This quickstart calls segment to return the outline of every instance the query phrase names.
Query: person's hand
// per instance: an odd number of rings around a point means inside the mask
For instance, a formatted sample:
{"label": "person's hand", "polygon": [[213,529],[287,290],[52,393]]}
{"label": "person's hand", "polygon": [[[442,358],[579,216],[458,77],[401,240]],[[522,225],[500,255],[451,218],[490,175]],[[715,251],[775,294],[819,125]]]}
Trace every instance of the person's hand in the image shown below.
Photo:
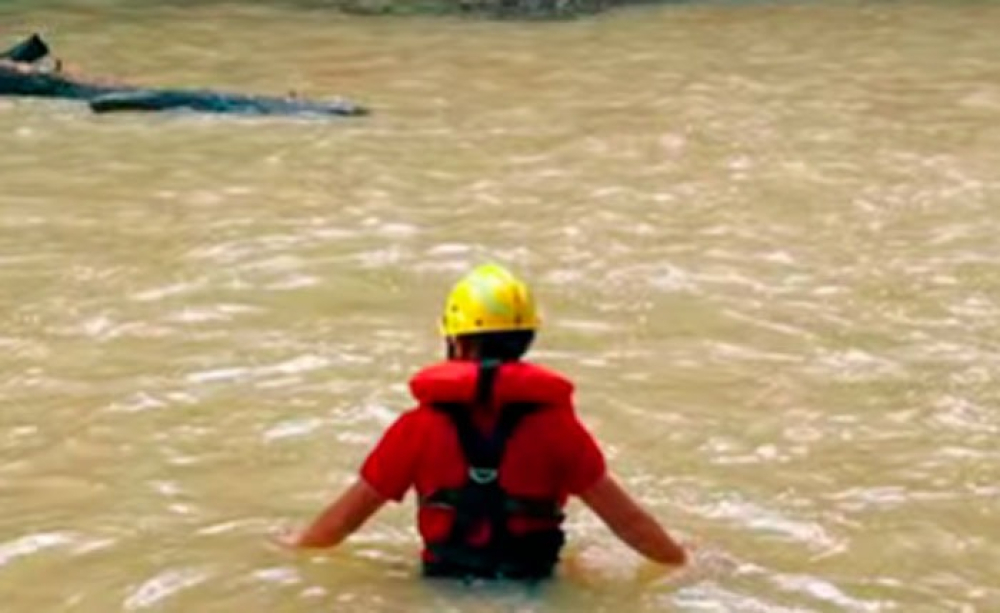
{"label": "person's hand", "polygon": [[297,549],[299,545],[299,535],[297,531],[287,526],[281,526],[268,533],[268,540],[274,544],[284,549]]}

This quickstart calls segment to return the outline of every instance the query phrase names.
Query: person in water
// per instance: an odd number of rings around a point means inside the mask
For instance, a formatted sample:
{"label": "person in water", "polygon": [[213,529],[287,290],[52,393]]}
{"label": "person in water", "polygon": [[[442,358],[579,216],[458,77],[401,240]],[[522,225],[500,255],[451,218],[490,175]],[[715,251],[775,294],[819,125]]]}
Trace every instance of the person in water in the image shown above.
{"label": "person in water", "polygon": [[557,372],[523,360],[540,324],[529,287],[499,265],[482,265],[461,279],[449,294],[440,326],[446,344],[447,360],[422,369],[409,383],[418,406],[402,415],[390,426],[362,465],[359,477],[301,533],[285,535],[284,544],[304,548],[329,548],[342,542],[388,501],[400,501],[410,489],[416,490],[418,528],[424,543],[423,573],[430,577],[542,579],[552,576],[565,540],[561,525],[568,496],[578,496],[619,538],[650,561],[680,566],[687,558],[684,550],[608,471],[601,449],[574,413],[571,382]]}

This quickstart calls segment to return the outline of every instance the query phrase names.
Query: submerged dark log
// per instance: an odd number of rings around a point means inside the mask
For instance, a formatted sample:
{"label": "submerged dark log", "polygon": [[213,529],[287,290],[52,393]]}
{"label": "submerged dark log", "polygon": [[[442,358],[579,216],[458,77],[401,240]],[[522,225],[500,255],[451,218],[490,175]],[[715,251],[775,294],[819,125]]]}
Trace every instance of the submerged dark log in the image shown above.
{"label": "submerged dark log", "polygon": [[0,54],[0,59],[5,59],[21,63],[33,63],[42,59],[48,55],[50,51],[48,46],[39,35],[35,33]]}
{"label": "submerged dark log", "polygon": [[15,65],[0,65],[0,95],[9,96],[60,98],[79,100],[89,100],[95,97],[117,91],[128,90],[132,88],[91,83],[74,80],[57,73],[29,72],[19,70]]}
{"label": "submerged dark log", "polygon": [[0,96],[14,96],[60,98],[88,102],[93,111],[102,113],[120,111],[156,111],[183,110],[195,112],[252,115],[302,115],[357,116],[368,114],[365,108],[347,101],[314,101],[288,97],[255,96],[206,90],[151,89],[128,86],[103,84],[79,80],[57,73],[23,71],[12,65],[0,65]]}
{"label": "submerged dark log", "polygon": [[151,111],[184,110],[193,112],[253,115],[330,115],[357,116],[367,114],[367,109],[345,101],[310,101],[289,97],[285,98],[222,93],[205,90],[138,90],[134,91],[119,91],[94,97],[89,103],[92,110],[99,113],[122,111]]}

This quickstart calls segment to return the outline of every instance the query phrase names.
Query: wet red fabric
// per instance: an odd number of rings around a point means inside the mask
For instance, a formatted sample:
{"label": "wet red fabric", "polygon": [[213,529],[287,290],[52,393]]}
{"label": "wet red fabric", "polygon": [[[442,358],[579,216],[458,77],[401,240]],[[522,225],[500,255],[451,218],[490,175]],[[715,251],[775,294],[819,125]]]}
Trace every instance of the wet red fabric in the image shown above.
{"label": "wet red fabric", "polygon": [[[509,440],[499,474],[499,483],[509,495],[552,499],[564,505],[568,496],[582,493],[604,476],[606,469],[604,457],[593,437],[576,417],[572,402],[573,386],[565,377],[551,370],[526,362],[516,362],[501,365],[496,376],[492,407],[476,413],[475,423],[487,433],[493,426],[503,405],[511,403],[538,403],[544,407],[524,417]],[[434,403],[472,403],[475,399],[478,363],[465,361],[449,361],[430,366],[412,378],[410,388],[419,405],[400,416],[388,429],[362,466],[361,477],[384,497],[399,501],[413,487],[421,497],[442,488],[458,488],[466,481],[467,467],[454,427],[448,417],[430,406]],[[425,507],[418,510],[418,527],[425,542],[437,542],[447,537],[452,523],[452,510]],[[515,533],[552,526],[552,522],[512,517],[509,529]]]}

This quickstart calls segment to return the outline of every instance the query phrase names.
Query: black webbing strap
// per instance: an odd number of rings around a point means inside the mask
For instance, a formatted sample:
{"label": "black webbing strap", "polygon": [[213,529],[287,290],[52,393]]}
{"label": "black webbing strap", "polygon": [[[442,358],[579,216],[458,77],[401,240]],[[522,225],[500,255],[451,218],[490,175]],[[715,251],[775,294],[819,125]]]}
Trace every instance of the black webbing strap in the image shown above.
{"label": "black webbing strap", "polygon": [[[469,470],[465,486],[448,495],[456,512],[449,543],[465,543],[470,533],[483,519],[489,521],[492,539],[504,539],[507,531],[508,497],[498,484],[499,470],[507,443],[517,426],[523,418],[538,407],[530,404],[513,404],[502,407],[498,421],[490,434],[485,435],[474,424],[472,418],[473,407],[459,404],[441,404],[436,407],[447,415],[455,426],[460,445]],[[441,492],[435,502],[433,495],[427,502],[444,503]]]}
{"label": "black webbing strap", "polygon": [[[499,469],[507,443],[520,421],[539,406],[532,404],[510,404],[502,407],[497,423],[490,434],[483,434],[473,422],[472,413],[476,408],[467,405],[454,403],[435,404],[435,408],[446,414],[454,424],[461,448],[470,469],[470,477],[473,470],[490,471]],[[480,482],[476,478],[472,477],[473,481]]]}
{"label": "black webbing strap", "polygon": [[[501,415],[492,433],[486,436],[472,422],[473,407],[464,404],[442,403],[434,406],[448,416],[456,429],[461,449],[469,468],[468,480],[474,485],[484,486],[494,482],[499,489],[499,471],[508,441],[522,419],[540,407],[535,404],[524,403],[504,405],[501,409]],[[502,500],[489,511],[494,511],[498,507],[507,515],[523,515],[537,518],[558,519],[562,517],[561,509],[555,501],[545,498],[511,496],[501,491]],[[438,505],[457,509],[465,502],[462,488],[440,489],[423,498],[421,504],[431,506]]]}
{"label": "black webbing strap", "polygon": [[[483,433],[473,422],[474,411],[491,408],[496,377],[501,363],[497,361],[482,361],[479,365],[475,400],[471,403],[438,403],[433,407],[447,415],[455,428],[460,448],[468,466],[468,474],[462,487],[437,490],[421,500],[421,505],[446,507],[455,511],[452,527],[446,540],[428,546],[437,561],[425,564],[425,573],[434,576],[498,576],[530,578],[542,578],[551,574],[564,539],[563,533],[558,527],[513,537],[507,528],[510,516],[524,516],[558,521],[562,519],[562,512],[557,500],[510,496],[499,485],[499,472],[509,440],[522,420],[542,405],[528,403],[512,403],[500,407],[498,420],[490,433]],[[489,541],[480,545],[470,545],[470,536],[485,522],[489,525],[490,533]]]}
{"label": "black webbing strap", "polygon": [[482,407],[488,407],[491,403],[496,379],[501,363],[499,360],[481,360],[479,366],[477,379],[476,404]]}
{"label": "black webbing strap", "polygon": [[[448,415],[455,427],[461,448],[470,469],[465,482],[460,488],[440,489],[421,500],[423,506],[440,506],[452,509],[454,513],[452,528],[446,540],[428,546],[437,561],[424,564],[425,575],[432,576],[469,577],[499,577],[529,579],[540,579],[550,576],[565,538],[558,527],[515,537],[509,533],[508,520],[513,515],[558,521],[563,517],[558,501],[535,498],[510,496],[499,486],[499,469],[509,439],[523,418],[539,408],[536,404],[512,404],[502,407],[497,424],[489,435],[484,434],[473,424],[472,413],[475,407],[461,404],[439,404],[434,407]],[[470,537],[483,522],[489,523],[490,537],[488,542],[474,546],[469,543]]]}
{"label": "black webbing strap", "polygon": [[[543,498],[519,496],[512,496],[508,494],[502,504],[506,514],[510,516],[519,516],[536,519],[557,520],[562,519],[564,516],[557,502],[548,498]],[[438,490],[422,498],[419,503],[423,506],[432,507],[436,506],[449,509],[457,509],[461,499],[461,489],[456,488]]]}

